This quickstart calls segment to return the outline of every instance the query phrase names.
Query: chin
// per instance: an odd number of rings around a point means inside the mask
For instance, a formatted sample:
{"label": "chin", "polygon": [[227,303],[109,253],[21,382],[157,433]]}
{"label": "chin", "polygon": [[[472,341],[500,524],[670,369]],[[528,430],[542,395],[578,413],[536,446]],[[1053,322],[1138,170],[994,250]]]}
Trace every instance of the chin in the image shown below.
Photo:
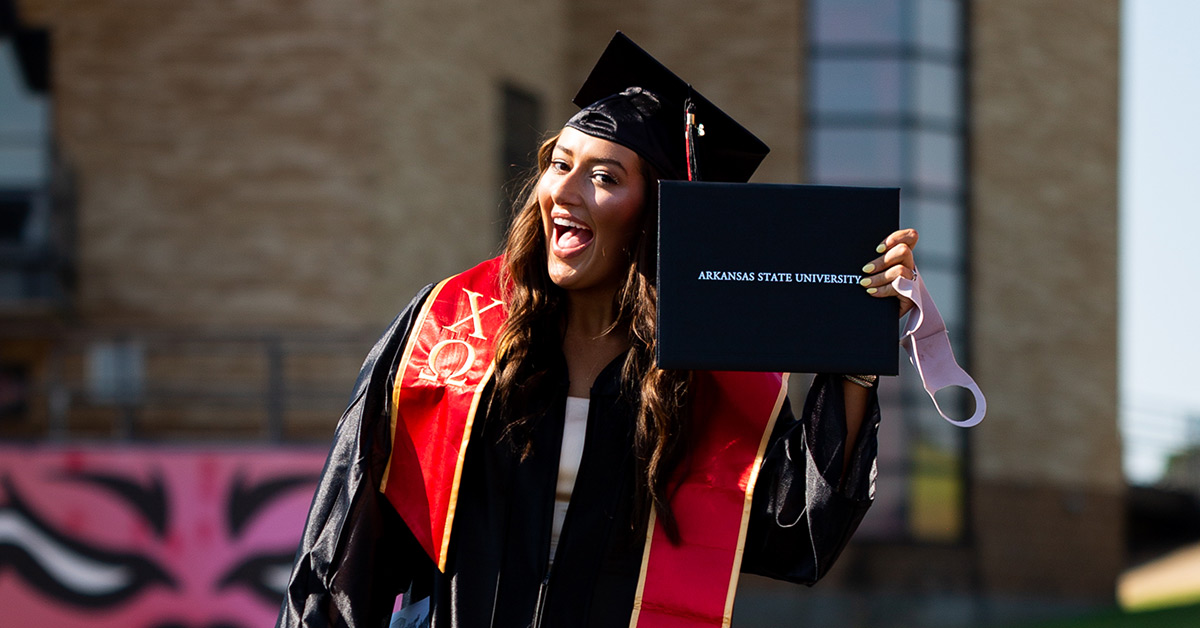
{"label": "chin", "polygon": [[568,290],[574,288],[578,284],[580,279],[578,271],[571,266],[555,260],[550,260],[547,267],[547,273],[550,280],[557,287]]}
{"label": "chin", "polygon": [[605,289],[614,291],[618,289],[624,274],[615,271],[602,276],[598,269],[591,268],[586,264],[577,266],[555,259],[548,260],[547,273],[552,283],[561,289],[569,291]]}

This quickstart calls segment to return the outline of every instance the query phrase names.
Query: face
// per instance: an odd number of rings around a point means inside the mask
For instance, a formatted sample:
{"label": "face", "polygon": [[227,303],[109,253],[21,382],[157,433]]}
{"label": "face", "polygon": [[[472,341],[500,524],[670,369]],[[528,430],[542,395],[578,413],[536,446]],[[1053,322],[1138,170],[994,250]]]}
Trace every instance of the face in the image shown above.
{"label": "face", "polygon": [[565,128],[556,143],[549,168],[542,174],[537,186],[537,194],[547,246],[548,270],[551,280],[560,287],[569,290],[616,290],[627,272],[630,262],[630,248],[641,225],[646,183],[640,157],[624,146],[588,135],[572,128]]}
{"label": "face", "polygon": [[325,456],[323,451],[251,448],[235,450],[117,446],[24,449],[0,446],[0,545],[17,557],[13,563],[0,553],[0,625],[81,628],[245,627],[271,625],[277,616],[312,491]]}

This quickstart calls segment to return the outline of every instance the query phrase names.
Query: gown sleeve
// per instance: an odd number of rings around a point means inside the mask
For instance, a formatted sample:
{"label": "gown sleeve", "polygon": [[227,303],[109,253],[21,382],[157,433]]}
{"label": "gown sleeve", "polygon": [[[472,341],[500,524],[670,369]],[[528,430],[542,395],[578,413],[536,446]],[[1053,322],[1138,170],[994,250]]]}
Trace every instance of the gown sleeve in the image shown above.
{"label": "gown sleeve", "polygon": [[391,448],[388,414],[390,383],[413,322],[432,286],[425,287],[394,320],[366,358],[355,385],[348,407],[338,422],[333,443],[312,502],[276,626],[280,628],[302,627],[341,627],[356,628],[386,626],[398,594],[407,588],[418,565],[428,565],[428,559],[378,488]]}
{"label": "gown sleeve", "polygon": [[855,531],[873,500],[880,415],[876,391],[871,389],[866,413],[848,469],[843,473],[844,447],[847,439],[841,377],[834,375],[816,375],[800,416],[795,418],[788,404],[784,404],[769,442],[755,488],[742,571],[798,583],[812,585],[827,572]]}

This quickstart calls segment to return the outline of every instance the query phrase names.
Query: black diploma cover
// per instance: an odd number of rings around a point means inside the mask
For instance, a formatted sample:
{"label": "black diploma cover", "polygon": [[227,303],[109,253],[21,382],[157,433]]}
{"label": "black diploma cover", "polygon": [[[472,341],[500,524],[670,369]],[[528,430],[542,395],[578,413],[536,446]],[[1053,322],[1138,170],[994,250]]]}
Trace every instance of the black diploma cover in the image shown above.
{"label": "black diploma cover", "polygon": [[863,265],[880,255],[874,249],[899,226],[899,189],[885,188],[661,181],[659,190],[657,359],[659,368],[718,370],[810,372],[898,375],[898,300],[871,298],[859,284]]}

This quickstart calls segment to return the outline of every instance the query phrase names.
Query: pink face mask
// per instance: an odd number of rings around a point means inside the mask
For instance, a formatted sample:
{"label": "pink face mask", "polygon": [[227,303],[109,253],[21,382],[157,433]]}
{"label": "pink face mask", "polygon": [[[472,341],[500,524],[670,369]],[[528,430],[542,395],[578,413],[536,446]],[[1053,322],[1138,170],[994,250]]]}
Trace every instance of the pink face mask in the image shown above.
{"label": "pink face mask", "polygon": [[[901,342],[921,377],[924,388],[943,418],[953,424],[962,427],[971,427],[982,421],[986,412],[986,399],[972,377],[959,366],[953,355],[946,326],[920,275],[915,274],[913,281],[900,276],[892,284],[896,291],[914,302],[916,308],[908,314]],[[974,397],[976,412],[966,420],[952,419],[941,409],[934,394],[938,391],[951,385],[967,389]]]}
{"label": "pink face mask", "polygon": [[111,628],[270,626],[276,618],[305,517],[326,452],[316,449],[89,446],[85,447],[8,447],[0,448],[0,604],[6,625]]}

